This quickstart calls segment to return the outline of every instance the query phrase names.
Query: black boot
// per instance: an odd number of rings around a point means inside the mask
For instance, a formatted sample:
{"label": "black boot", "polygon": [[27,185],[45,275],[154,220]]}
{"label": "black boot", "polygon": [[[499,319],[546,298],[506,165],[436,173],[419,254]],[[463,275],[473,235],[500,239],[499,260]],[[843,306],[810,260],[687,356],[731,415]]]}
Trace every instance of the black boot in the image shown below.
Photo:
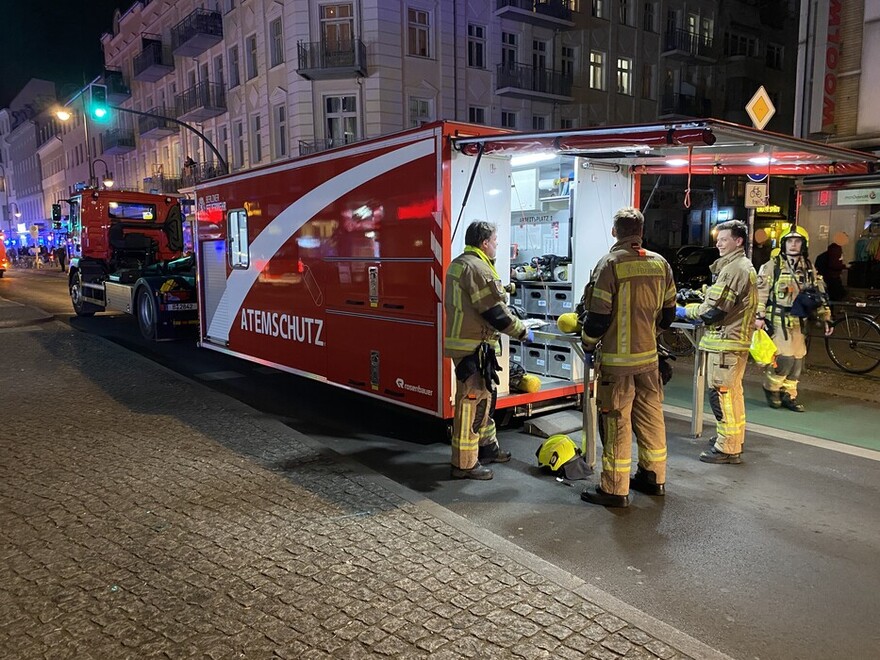
{"label": "black boot", "polygon": [[581,497],[583,501],[608,507],[615,507],[624,508],[629,506],[629,496],[614,495],[604,492],[601,488],[597,486],[594,493],[587,489],[582,492]]}
{"label": "black boot", "polygon": [[764,388],[764,392],[767,400],[768,405],[772,408],[777,409],[781,408],[783,404],[782,402],[781,395],[779,391],[771,391]]}
{"label": "black boot", "polygon": [[482,464],[494,463],[502,463],[510,461],[512,456],[510,452],[501,449],[497,442],[493,444],[479,447],[478,455],[478,459]]}
{"label": "black boot", "polygon": [[651,496],[665,496],[665,484],[658,484],[656,473],[652,471],[643,470],[640,466],[630,480],[630,489],[638,491]]}
{"label": "black boot", "polygon": [[782,394],[781,401],[781,405],[790,410],[796,412],[805,412],[805,408],[802,404],[798,402],[796,398],[792,398],[789,393],[786,392]]}
{"label": "black boot", "polygon": [[741,454],[729,454],[719,451],[713,447],[709,450],[705,451],[700,454],[699,461],[714,464],[740,464],[742,461]]}
{"label": "black boot", "polygon": [[483,466],[478,462],[472,469],[464,469],[453,466],[451,469],[451,478],[456,479],[490,480],[494,477],[493,472],[490,468]]}

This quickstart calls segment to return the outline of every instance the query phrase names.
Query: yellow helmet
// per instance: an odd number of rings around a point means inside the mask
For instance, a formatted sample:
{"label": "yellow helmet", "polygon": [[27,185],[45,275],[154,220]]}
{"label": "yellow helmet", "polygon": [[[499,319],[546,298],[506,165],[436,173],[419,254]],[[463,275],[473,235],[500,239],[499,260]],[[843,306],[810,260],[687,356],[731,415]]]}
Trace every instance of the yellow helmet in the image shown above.
{"label": "yellow helmet", "polygon": [[809,240],[809,235],[806,229],[800,226],[787,223],[782,225],[781,236],[779,240],[780,251],[785,253],[784,246],[787,239],[794,238],[801,238],[803,242],[800,255],[807,256]]}
{"label": "yellow helmet", "polygon": [[580,331],[580,325],[578,321],[578,315],[572,312],[570,313],[565,313],[559,316],[557,320],[557,328],[562,332],[568,334],[578,332]]}
{"label": "yellow helmet", "polygon": [[553,471],[557,471],[566,463],[580,454],[580,450],[569,436],[564,434],[556,434],[551,436],[541,444],[536,452],[538,463],[540,467],[548,467]]}

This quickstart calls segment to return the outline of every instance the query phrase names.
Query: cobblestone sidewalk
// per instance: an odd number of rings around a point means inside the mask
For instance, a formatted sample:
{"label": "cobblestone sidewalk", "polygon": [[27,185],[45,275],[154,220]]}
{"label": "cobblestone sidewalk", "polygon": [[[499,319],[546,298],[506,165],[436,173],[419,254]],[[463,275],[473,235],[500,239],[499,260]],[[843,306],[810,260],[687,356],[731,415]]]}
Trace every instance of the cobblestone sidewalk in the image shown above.
{"label": "cobblestone sidewalk", "polygon": [[454,524],[388,486],[383,479],[356,464],[344,462],[282,424],[106,342],[55,324],[0,330],[5,362],[0,377],[4,413],[0,443],[0,658],[366,658],[672,658],[724,656],[661,624],[635,625],[585,596],[579,579],[542,570],[540,560],[531,561],[467,531],[467,523]]}

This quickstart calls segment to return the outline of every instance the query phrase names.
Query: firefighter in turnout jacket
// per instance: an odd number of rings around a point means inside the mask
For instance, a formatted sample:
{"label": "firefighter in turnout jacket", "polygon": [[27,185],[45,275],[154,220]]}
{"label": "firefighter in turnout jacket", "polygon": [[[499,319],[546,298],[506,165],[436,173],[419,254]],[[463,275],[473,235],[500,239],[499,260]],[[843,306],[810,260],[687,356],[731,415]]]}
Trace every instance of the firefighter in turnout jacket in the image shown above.
{"label": "firefighter in turnout jacket", "polygon": [[496,228],[492,223],[478,221],[471,224],[466,231],[464,252],[452,261],[447,272],[445,288],[445,308],[446,326],[444,342],[444,355],[453,359],[457,381],[452,440],[452,478],[491,479],[494,473],[484,463],[510,461],[510,453],[499,448],[493,415],[496,397],[495,385],[498,381],[496,355],[500,349],[500,332],[519,340],[530,341],[533,337],[532,332],[508,310],[506,293],[494,264],[497,248]]}
{"label": "firefighter in turnout jacket", "polygon": [[[601,354],[596,396],[603,449],[600,483],[595,491],[585,490],[580,497],[585,501],[606,506],[628,507],[630,488],[655,496],[665,495],[667,449],[656,339],[660,329],[668,329],[674,320],[676,288],[670,266],[661,255],[641,248],[644,218],[636,208],[621,208],[615,215],[612,233],[617,241],[595,267],[583,295],[582,341],[587,362],[591,360],[600,341]],[[638,446],[638,469],[634,476],[630,476],[633,432]]]}
{"label": "firefighter in turnout jacket", "polygon": [[677,308],[676,318],[706,323],[707,329],[698,346],[708,354],[707,381],[710,388],[710,403],[717,422],[712,448],[700,454],[700,460],[709,463],[740,463],[746,423],[742,380],[744,375],[754,327],[754,319],[757,308],[757,276],[754,268],[743,250],[748,237],[748,228],[742,221],[732,220],[718,225],[716,243],[721,257],[711,265],[714,281],[706,292],[704,301]]}
{"label": "firefighter in turnout jacket", "polygon": [[[825,323],[825,336],[832,334],[831,312],[826,302],[824,282],[808,258],[808,234],[802,227],[791,227],[780,239],[780,253],[761,266],[758,276],[758,305],[755,326],[767,330],[777,347],[776,365],[770,364],[765,369],[763,387],[769,406],[773,408],[784,407],[796,412],[804,412],[804,406],[798,400],[798,384],[807,350],[804,334],[804,324],[812,316]],[[812,309],[806,309],[802,303],[804,299],[813,301]],[[801,296],[801,304],[796,304],[799,294],[805,291],[813,294]]]}

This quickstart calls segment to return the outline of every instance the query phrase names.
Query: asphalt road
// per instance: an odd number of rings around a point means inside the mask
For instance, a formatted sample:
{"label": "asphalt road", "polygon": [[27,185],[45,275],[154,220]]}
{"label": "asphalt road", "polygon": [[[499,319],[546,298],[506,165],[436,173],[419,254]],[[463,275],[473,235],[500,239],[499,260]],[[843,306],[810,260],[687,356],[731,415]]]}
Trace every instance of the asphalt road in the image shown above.
{"label": "asphalt road", "polygon": [[141,339],[133,319],[122,315],[72,319],[64,280],[56,275],[13,271],[0,281],[0,296],[37,305],[80,330],[108,338],[284,421],[495,533],[630,604],[736,658],[874,658],[880,645],[878,614],[880,535],[880,461],[758,435],[749,435],[745,464],[738,466],[710,466],[695,460],[706,442],[686,438],[687,424],[669,418],[669,494],[662,500],[635,494],[632,508],[621,511],[586,505],[579,500],[580,488],[559,484],[536,469],[533,455],[539,441],[513,429],[502,432],[502,442],[514,452],[514,461],[498,468],[492,482],[453,482],[448,479],[448,446],[442,441],[443,426],[320,384],[195,347],[194,341],[148,343]]}

